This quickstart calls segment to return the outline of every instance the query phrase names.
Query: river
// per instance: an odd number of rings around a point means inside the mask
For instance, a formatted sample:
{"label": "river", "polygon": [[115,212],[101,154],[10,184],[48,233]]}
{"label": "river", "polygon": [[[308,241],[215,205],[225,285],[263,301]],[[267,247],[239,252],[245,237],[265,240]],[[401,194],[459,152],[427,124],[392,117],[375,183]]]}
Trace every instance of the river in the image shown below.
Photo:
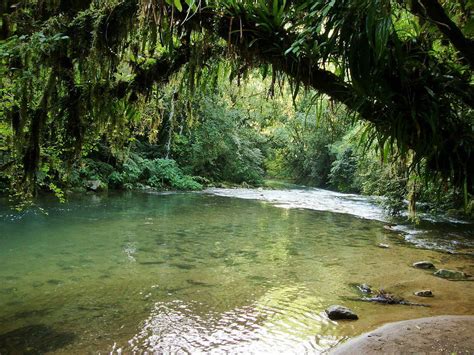
{"label": "river", "polygon": [[[458,270],[474,275],[474,231],[471,224],[426,215],[418,227],[397,222],[389,231],[385,226],[389,220],[372,199],[355,195],[345,195],[317,189],[262,190],[258,189],[211,189],[198,193],[132,193],[76,196],[64,205],[49,198],[42,198],[38,208],[19,213],[13,212],[3,204],[0,210],[0,353],[19,352],[83,353],[88,352],[130,353],[143,351],[208,353],[237,352],[273,353],[277,352],[320,353],[351,337],[391,321],[444,314],[474,314],[474,282],[450,281],[433,276],[433,271],[413,269],[412,263],[422,260],[432,261],[437,267]],[[431,307],[375,304],[356,300],[358,294],[354,284],[366,283],[377,289],[382,288],[410,301],[426,303]],[[333,303],[351,307],[361,319],[351,322],[333,322],[326,317],[324,309]],[[436,297],[419,299],[412,292],[430,288]],[[379,243],[388,244],[390,248],[379,248]]]}

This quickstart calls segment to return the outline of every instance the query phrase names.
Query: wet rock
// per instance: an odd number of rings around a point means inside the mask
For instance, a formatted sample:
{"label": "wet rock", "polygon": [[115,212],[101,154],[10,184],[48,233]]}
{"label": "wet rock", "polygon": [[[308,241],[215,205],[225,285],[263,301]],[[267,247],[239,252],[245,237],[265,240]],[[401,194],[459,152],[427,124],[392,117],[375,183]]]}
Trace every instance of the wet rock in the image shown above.
{"label": "wet rock", "polygon": [[104,186],[100,180],[89,180],[85,182],[85,187],[90,191],[98,192],[99,191],[103,190]]}
{"label": "wet rock", "polygon": [[425,269],[433,269],[435,268],[434,264],[428,261],[418,261],[420,262],[416,262],[412,265],[414,268]]}
{"label": "wet rock", "polygon": [[388,231],[395,232],[397,231],[393,228],[397,225],[393,224],[387,224],[383,226],[384,229]]}
{"label": "wet rock", "polygon": [[414,303],[407,301],[402,298],[389,293],[382,289],[376,290],[371,293],[371,297],[363,297],[356,300],[368,302],[372,302],[382,304],[391,305],[396,304],[398,305],[417,306],[429,307],[429,305],[423,304]]}
{"label": "wet rock", "polygon": [[376,290],[374,291],[374,295],[371,297],[366,297],[361,299],[361,300],[371,302],[373,302],[385,304],[402,304],[406,301],[405,300],[392,294],[387,292],[383,289],[379,289],[381,290]]}
{"label": "wet rock", "polygon": [[371,289],[370,285],[364,284],[360,284],[362,285],[358,285],[357,287],[361,292],[366,294],[370,294],[372,293],[372,289]]}
{"label": "wet rock", "polygon": [[378,245],[379,248],[390,248],[390,246],[388,244],[380,243]]}
{"label": "wet rock", "polygon": [[433,294],[431,290],[422,290],[420,291],[414,292],[414,295],[421,297],[433,297]]}
{"label": "wet rock", "polygon": [[450,270],[444,269],[440,269],[434,273],[435,276],[448,279],[453,279],[460,280],[465,279],[469,276],[463,272],[459,271]]}
{"label": "wet rock", "polygon": [[333,305],[326,309],[325,311],[329,318],[329,319],[334,320],[357,320],[358,316],[353,311],[346,307],[338,305]]}

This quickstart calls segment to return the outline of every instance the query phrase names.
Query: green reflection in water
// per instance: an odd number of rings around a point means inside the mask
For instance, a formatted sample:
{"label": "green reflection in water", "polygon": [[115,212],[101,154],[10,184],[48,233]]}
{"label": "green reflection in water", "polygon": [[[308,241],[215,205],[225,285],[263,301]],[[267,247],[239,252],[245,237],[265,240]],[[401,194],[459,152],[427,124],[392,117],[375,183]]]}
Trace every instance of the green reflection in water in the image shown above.
{"label": "green reflection in water", "polygon": [[[189,193],[161,195],[143,194],[128,194],[103,197],[93,195],[75,199],[66,205],[44,202],[48,215],[29,212],[20,218],[3,209],[0,240],[0,353],[18,349],[26,351],[76,352],[121,350],[194,351],[311,351],[318,352],[334,345],[339,341],[389,321],[439,314],[470,314],[474,311],[473,288],[470,282],[451,282],[433,277],[429,272],[412,270],[411,262],[427,259],[447,267],[456,267],[470,273],[474,272],[471,258],[413,248],[397,235],[384,230],[382,223],[329,212],[277,208],[262,202]],[[381,306],[347,300],[355,295],[352,283],[364,283],[382,287],[414,301],[413,290],[432,287],[436,297],[427,301],[432,307]],[[359,312],[360,321],[348,323],[329,322],[323,313],[326,306],[341,302]],[[377,248],[380,242],[392,244],[390,249]]]}

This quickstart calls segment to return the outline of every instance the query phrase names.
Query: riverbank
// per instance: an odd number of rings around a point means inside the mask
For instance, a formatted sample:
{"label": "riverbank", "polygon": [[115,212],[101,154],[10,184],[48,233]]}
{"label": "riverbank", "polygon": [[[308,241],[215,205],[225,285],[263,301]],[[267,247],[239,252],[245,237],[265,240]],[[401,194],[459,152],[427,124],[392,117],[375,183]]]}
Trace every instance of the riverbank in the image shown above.
{"label": "riverbank", "polygon": [[437,316],[435,317],[422,318],[392,323],[387,324],[371,332],[360,335],[335,348],[330,354],[336,355],[351,354],[371,354],[388,353],[392,354],[401,353],[454,353],[461,354],[474,352],[474,339],[471,334],[474,334],[474,316]]}

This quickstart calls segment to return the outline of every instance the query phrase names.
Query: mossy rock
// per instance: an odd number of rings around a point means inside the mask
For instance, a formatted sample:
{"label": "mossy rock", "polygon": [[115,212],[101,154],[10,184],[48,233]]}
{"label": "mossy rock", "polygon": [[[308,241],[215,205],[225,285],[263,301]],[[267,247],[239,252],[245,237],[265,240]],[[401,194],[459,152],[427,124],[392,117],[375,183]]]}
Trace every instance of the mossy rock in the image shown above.
{"label": "mossy rock", "polygon": [[468,275],[463,272],[459,271],[443,269],[440,269],[434,273],[435,276],[447,279],[457,280],[461,280],[469,278],[468,277]]}

